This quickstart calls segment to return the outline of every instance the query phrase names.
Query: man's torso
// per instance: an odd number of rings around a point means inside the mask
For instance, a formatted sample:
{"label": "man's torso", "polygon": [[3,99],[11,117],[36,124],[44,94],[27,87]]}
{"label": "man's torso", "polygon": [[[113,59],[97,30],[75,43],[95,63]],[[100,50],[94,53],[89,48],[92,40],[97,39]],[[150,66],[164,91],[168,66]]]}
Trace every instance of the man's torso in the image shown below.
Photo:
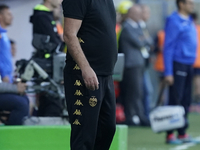
{"label": "man's torso", "polygon": [[[82,24],[77,36],[78,36],[80,43],[85,55],[91,66],[93,68],[97,75],[111,75],[113,71],[117,56],[117,46],[115,29],[116,21],[116,15],[114,6],[112,0],[103,0],[99,1],[95,0],[89,0],[91,4],[87,6],[87,12],[82,22]],[[69,53],[67,59],[70,60],[68,61],[73,60],[70,55]]]}
{"label": "man's torso", "polygon": [[141,53],[141,48],[135,45],[136,39],[143,38],[143,34],[141,28],[136,24],[138,23],[132,24],[131,24],[128,20],[124,22],[119,44],[119,48],[120,52],[125,53],[125,67],[129,68],[132,67],[144,66],[144,59]]}

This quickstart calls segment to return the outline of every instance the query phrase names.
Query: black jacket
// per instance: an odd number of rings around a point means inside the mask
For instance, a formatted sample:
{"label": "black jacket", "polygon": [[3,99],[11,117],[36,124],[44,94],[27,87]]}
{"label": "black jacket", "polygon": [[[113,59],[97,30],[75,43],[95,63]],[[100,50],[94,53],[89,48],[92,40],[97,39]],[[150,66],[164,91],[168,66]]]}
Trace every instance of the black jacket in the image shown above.
{"label": "black jacket", "polygon": [[52,11],[48,11],[39,9],[37,11],[37,6],[34,10],[34,14],[30,17],[30,21],[33,25],[33,34],[35,33],[45,35],[49,35],[50,37],[50,42],[51,42],[57,45],[61,43],[62,43],[62,42],[58,34],[56,26],[56,23],[53,16],[53,12]]}

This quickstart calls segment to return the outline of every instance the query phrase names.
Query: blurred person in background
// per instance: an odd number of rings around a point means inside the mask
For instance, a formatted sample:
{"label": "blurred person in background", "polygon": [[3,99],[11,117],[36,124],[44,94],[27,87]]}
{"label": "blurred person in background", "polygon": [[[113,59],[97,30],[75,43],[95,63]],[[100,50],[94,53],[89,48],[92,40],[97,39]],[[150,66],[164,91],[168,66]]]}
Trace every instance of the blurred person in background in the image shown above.
{"label": "blurred person in background", "polygon": [[[3,82],[7,82],[12,83],[13,81],[13,72],[12,59],[11,46],[10,41],[7,35],[6,31],[2,33],[1,32],[0,47],[0,74]],[[0,27],[4,29],[11,25],[13,19],[12,14],[8,6],[6,5],[0,5]]]}
{"label": "blurred person in background", "polygon": [[[164,75],[164,65],[163,50],[165,38],[165,31],[163,30],[162,30],[158,31],[158,32],[154,42],[155,46],[154,50],[153,52],[155,56],[154,67],[154,68],[157,73],[159,80],[158,79],[159,85],[159,91],[160,91],[163,85]],[[165,89],[161,98],[163,100],[161,100],[163,105],[167,105],[168,103],[168,88],[165,88]]]}
{"label": "blurred person in background", "polygon": [[125,22],[124,20],[123,27],[119,40],[119,52],[124,53],[125,55],[125,63],[124,76],[122,81],[120,84],[120,97],[119,97],[123,103],[126,119],[125,124],[130,125],[134,125],[138,124],[143,125],[149,125],[148,119],[147,118],[144,113],[144,108],[142,102],[143,86],[142,86],[144,67],[145,69],[145,61],[142,55],[142,49],[146,46],[147,42],[141,29],[138,24],[141,19],[142,15],[141,17],[142,12],[141,7],[138,5],[134,5],[129,9],[128,13],[128,17]]}
{"label": "blurred person in background", "polygon": [[[16,58],[15,60],[17,51],[16,47],[16,45],[15,41],[10,39],[11,48],[12,60],[12,67],[14,72],[16,68],[15,66],[16,60]],[[15,76],[15,75],[14,74],[14,76]]]}
{"label": "blurred person in background", "polygon": [[196,26],[198,38],[197,56],[194,64],[194,101],[196,102],[200,102],[200,25],[198,23],[198,17],[197,13],[194,13],[193,12],[192,17],[194,20],[194,22]]}
{"label": "blurred person in background", "polygon": [[160,32],[159,30],[155,39],[155,45],[154,52],[156,56],[155,62],[154,64],[154,68],[157,72],[160,79],[160,82],[163,81],[164,77],[164,65],[163,50],[165,38],[165,32],[164,30],[160,30]]}
{"label": "blurred person in background", "polygon": [[13,58],[17,57],[16,56],[16,52],[17,52],[16,48],[16,44],[15,41],[10,39],[11,49],[11,53]]}
{"label": "blurred person in background", "polygon": [[[33,15],[30,17],[30,21],[33,25],[33,34],[48,35],[50,36],[50,42],[54,43],[54,44],[58,45],[62,43],[62,41],[58,33],[58,31],[56,25],[56,20],[55,22],[53,11],[59,7],[60,7],[61,1],[62,0],[43,0],[43,3],[35,6]],[[45,59],[46,58],[48,58],[52,55],[48,53],[49,54],[44,54]]]}
{"label": "blurred person in background", "polygon": [[178,11],[173,13],[172,15],[167,18],[165,29],[165,33],[164,56],[164,69],[165,81],[169,86],[169,105],[182,105],[185,109],[185,125],[183,128],[177,129],[178,133],[178,138],[174,137],[173,131],[167,131],[166,143],[171,144],[181,144],[185,142],[197,142],[189,136],[186,131],[189,125],[188,118],[188,114],[189,108],[191,101],[191,94],[193,74],[193,64],[195,60],[196,56],[197,42],[197,33],[195,25],[190,15],[194,10],[194,4],[193,0],[176,0]]}
{"label": "blurred person in background", "polygon": [[125,1],[121,1],[117,8],[117,12],[121,15],[120,16],[118,20],[118,23],[122,24],[128,17],[128,11],[134,4],[135,3],[129,0],[123,0]]}
{"label": "blurred person in background", "polygon": [[[27,97],[25,96],[24,96],[26,88],[26,84],[22,83],[19,83],[15,85],[13,84],[3,82],[1,83],[0,84],[0,122],[2,122],[6,124],[7,125],[22,125],[23,121],[24,118],[29,116],[29,101]],[[7,114],[8,119],[6,120],[2,119],[2,112],[6,112],[4,113]]]}
{"label": "blurred person in background", "polygon": [[119,44],[119,39],[122,29],[122,23],[127,19],[128,15],[128,10],[135,4],[131,1],[129,0],[125,0],[123,1],[118,5],[116,15],[117,13],[117,19],[116,28],[116,32],[118,44]]}
{"label": "blurred person in background", "polygon": [[60,5],[56,8],[55,8],[53,12],[55,21],[56,21],[56,24],[57,30],[61,40],[64,41],[63,36],[63,31],[64,33],[63,28],[61,21],[61,20],[63,16],[61,12],[62,12],[61,6]]}
{"label": "blurred person in background", "polygon": [[[19,95],[23,95],[26,89],[26,85],[22,83],[18,83],[17,85],[12,84],[13,77],[12,76],[12,58],[11,45],[10,41],[7,36],[6,32],[8,31],[4,30],[11,24],[13,18],[8,6],[4,5],[0,5],[0,78],[1,76],[3,82],[0,85],[0,122],[4,122],[7,125],[22,125],[23,119],[25,117],[29,115],[29,104],[28,100],[26,96],[21,96]],[[8,116],[8,120],[4,120],[3,118],[5,118],[4,115]],[[10,83],[5,83],[8,82]]]}
{"label": "blurred person in background", "polygon": [[151,36],[150,35],[149,31],[147,27],[147,21],[149,20],[150,16],[150,8],[146,5],[141,5],[142,13],[142,17],[140,21],[139,22],[140,27],[142,30],[145,38],[147,42],[145,46],[148,54],[144,59],[145,59],[145,66],[143,82],[143,87],[144,91],[143,96],[143,103],[146,117],[149,118],[150,106],[150,104],[152,101],[153,88],[149,72],[150,60],[150,54],[153,48],[153,40]]}
{"label": "blurred person in background", "polygon": [[[57,46],[63,43],[58,33],[56,22],[54,14],[54,11],[59,11],[55,13],[57,13],[61,10],[57,9],[61,7],[61,1],[63,0],[43,0],[43,4],[39,4],[34,7],[34,14],[30,17],[30,21],[33,25],[33,34],[48,35],[50,36],[50,42],[57,45]],[[43,116],[56,117],[61,115],[62,113],[62,105],[60,101],[56,99],[53,99],[49,97],[44,93],[40,93],[39,98],[39,106],[37,114],[39,116]],[[41,58],[44,60],[52,61],[52,53],[44,51],[43,52],[37,51],[34,57],[39,58],[43,57]],[[62,46],[61,47],[60,51],[63,51]]]}
{"label": "blurred person in background", "polygon": [[[119,38],[121,34],[122,28],[122,23],[126,20],[128,11],[134,4],[132,1],[126,0],[124,1],[122,1],[118,6],[116,11],[117,17],[116,32],[117,38],[117,42],[119,48]],[[120,88],[119,83],[118,81],[114,81],[115,89],[115,93],[117,105],[116,106],[116,122],[119,123],[124,122],[125,120],[124,108],[123,108],[121,100],[119,97],[120,92]]]}

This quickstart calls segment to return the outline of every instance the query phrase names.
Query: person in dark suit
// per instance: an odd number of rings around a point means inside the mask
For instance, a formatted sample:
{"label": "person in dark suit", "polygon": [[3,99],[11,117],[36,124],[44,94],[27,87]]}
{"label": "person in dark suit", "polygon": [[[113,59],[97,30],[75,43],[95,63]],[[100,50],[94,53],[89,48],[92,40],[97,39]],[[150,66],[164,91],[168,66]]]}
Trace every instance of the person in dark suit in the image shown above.
{"label": "person in dark suit", "polygon": [[119,52],[124,53],[125,55],[125,61],[124,78],[122,82],[120,84],[121,93],[120,94],[120,98],[124,106],[126,119],[125,123],[128,125],[133,125],[137,124],[144,125],[149,125],[147,117],[144,114],[144,110],[142,102],[143,84],[142,85],[143,77],[143,73],[145,65],[145,61],[144,58],[148,54],[146,49],[145,48],[147,41],[146,41],[141,28],[140,29],[139,23],[138,23],[141,18],[142,11],[140,6],[136,5],[134,5],[129,9],[128,13],[128,17],[124,23],[123,25],[123,29],[120,36],[119,43]]}

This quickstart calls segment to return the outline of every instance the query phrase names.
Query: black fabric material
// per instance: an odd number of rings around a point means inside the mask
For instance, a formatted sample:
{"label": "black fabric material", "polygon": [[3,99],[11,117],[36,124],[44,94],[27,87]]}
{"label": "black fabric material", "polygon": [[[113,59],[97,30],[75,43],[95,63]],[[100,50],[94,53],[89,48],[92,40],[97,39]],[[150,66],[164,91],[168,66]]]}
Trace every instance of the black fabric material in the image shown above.
{"label": "black fabric material", "polygon": [[75,63],[73,67],[68,62],[64,70],[65,91],[68,113],[69,111],[69,117],[71,125],[71,150],[109,150],[115,131],[116,127],[115,112],[115,100],[114,85],[113,81],[112,76],[98,76],[99,86],[99,90],[93,91],[88,90],[85,86],[80,70],[70,69],[75,67]]}
{"label": "black fabric material", "polygon": [[194,68],[194,75],[200,75],[200,68]]}
{"label": "black fabric material", "polygon": [[121,90],[119,98],[120,98],[123,105],[124,105],[124,109],[126,118],[126,123],[129,125],[133,124],[133,116],[135,115],[139,116],[141,123],[144,124],[148,122],[148,120],[146,116],[145,115],[143,103],[142,98],[143,98],[142,93],[143,95],[143,74],[144,68],[140,67],[135,67],[131,68],[125,68],[124,73],[124,77],[123,81],[120,84],[120,88]]}
{"label": "black fabric material", "polygon": [[7,111],[11,112],[11,113],[8,120],[7,125],[22,125],[24,117],[29,116],[29,101],[27,97],[25,96],[20,96],[16,94],[0,94],[0,110],[3,111]]}
{"label": "black fabric material", "polygon": [[[77,37],[83,39],[80,43],[85,55],[91,66],[93,68],[97,75],[112,75],[113,71],[117,58],[117,45],[115,29],[116,23],[116,16],[115,9],[113,4],[113,0],[99,0],[101,1],[93,0],[64,0],[63,3],[64,17],[82,20],[82,24],[78,33]],[[69,60],[73,60],[69,53],[66,58]]]}
{"label": "black fabric material", "polygon": [[62,42],[57,32],[56,24],[52,22],[55,22],[53,16],[53,12],[44,11],[34,10],[34,14],[30,17],[30,21],[33,25],[33,34],[38,33],[36,34],[49,35],[50,37],[50,42],[51,42],[57,45],[61,43],[62,43]]}
{"label": "black fabric material", "polygon": [[[176,62],[175,61],[173,65],[174,71],[173,69],[174,77],[174,82],[173,86],[170,86],[169,91],[169,105],[178,105],[177,103],[181,104],[184,107],[185,111],[185,122],[186,122],[184,127],[178,130],[179,135],[184,135],[189,125],[188,118],[189,107],[191,103],[192,96],[191,95],[192,85],[193,73],[193,69],[192,65],[187,65]],[[168,134],[174,133],[173,132],[173,131],[169,131]]]}

